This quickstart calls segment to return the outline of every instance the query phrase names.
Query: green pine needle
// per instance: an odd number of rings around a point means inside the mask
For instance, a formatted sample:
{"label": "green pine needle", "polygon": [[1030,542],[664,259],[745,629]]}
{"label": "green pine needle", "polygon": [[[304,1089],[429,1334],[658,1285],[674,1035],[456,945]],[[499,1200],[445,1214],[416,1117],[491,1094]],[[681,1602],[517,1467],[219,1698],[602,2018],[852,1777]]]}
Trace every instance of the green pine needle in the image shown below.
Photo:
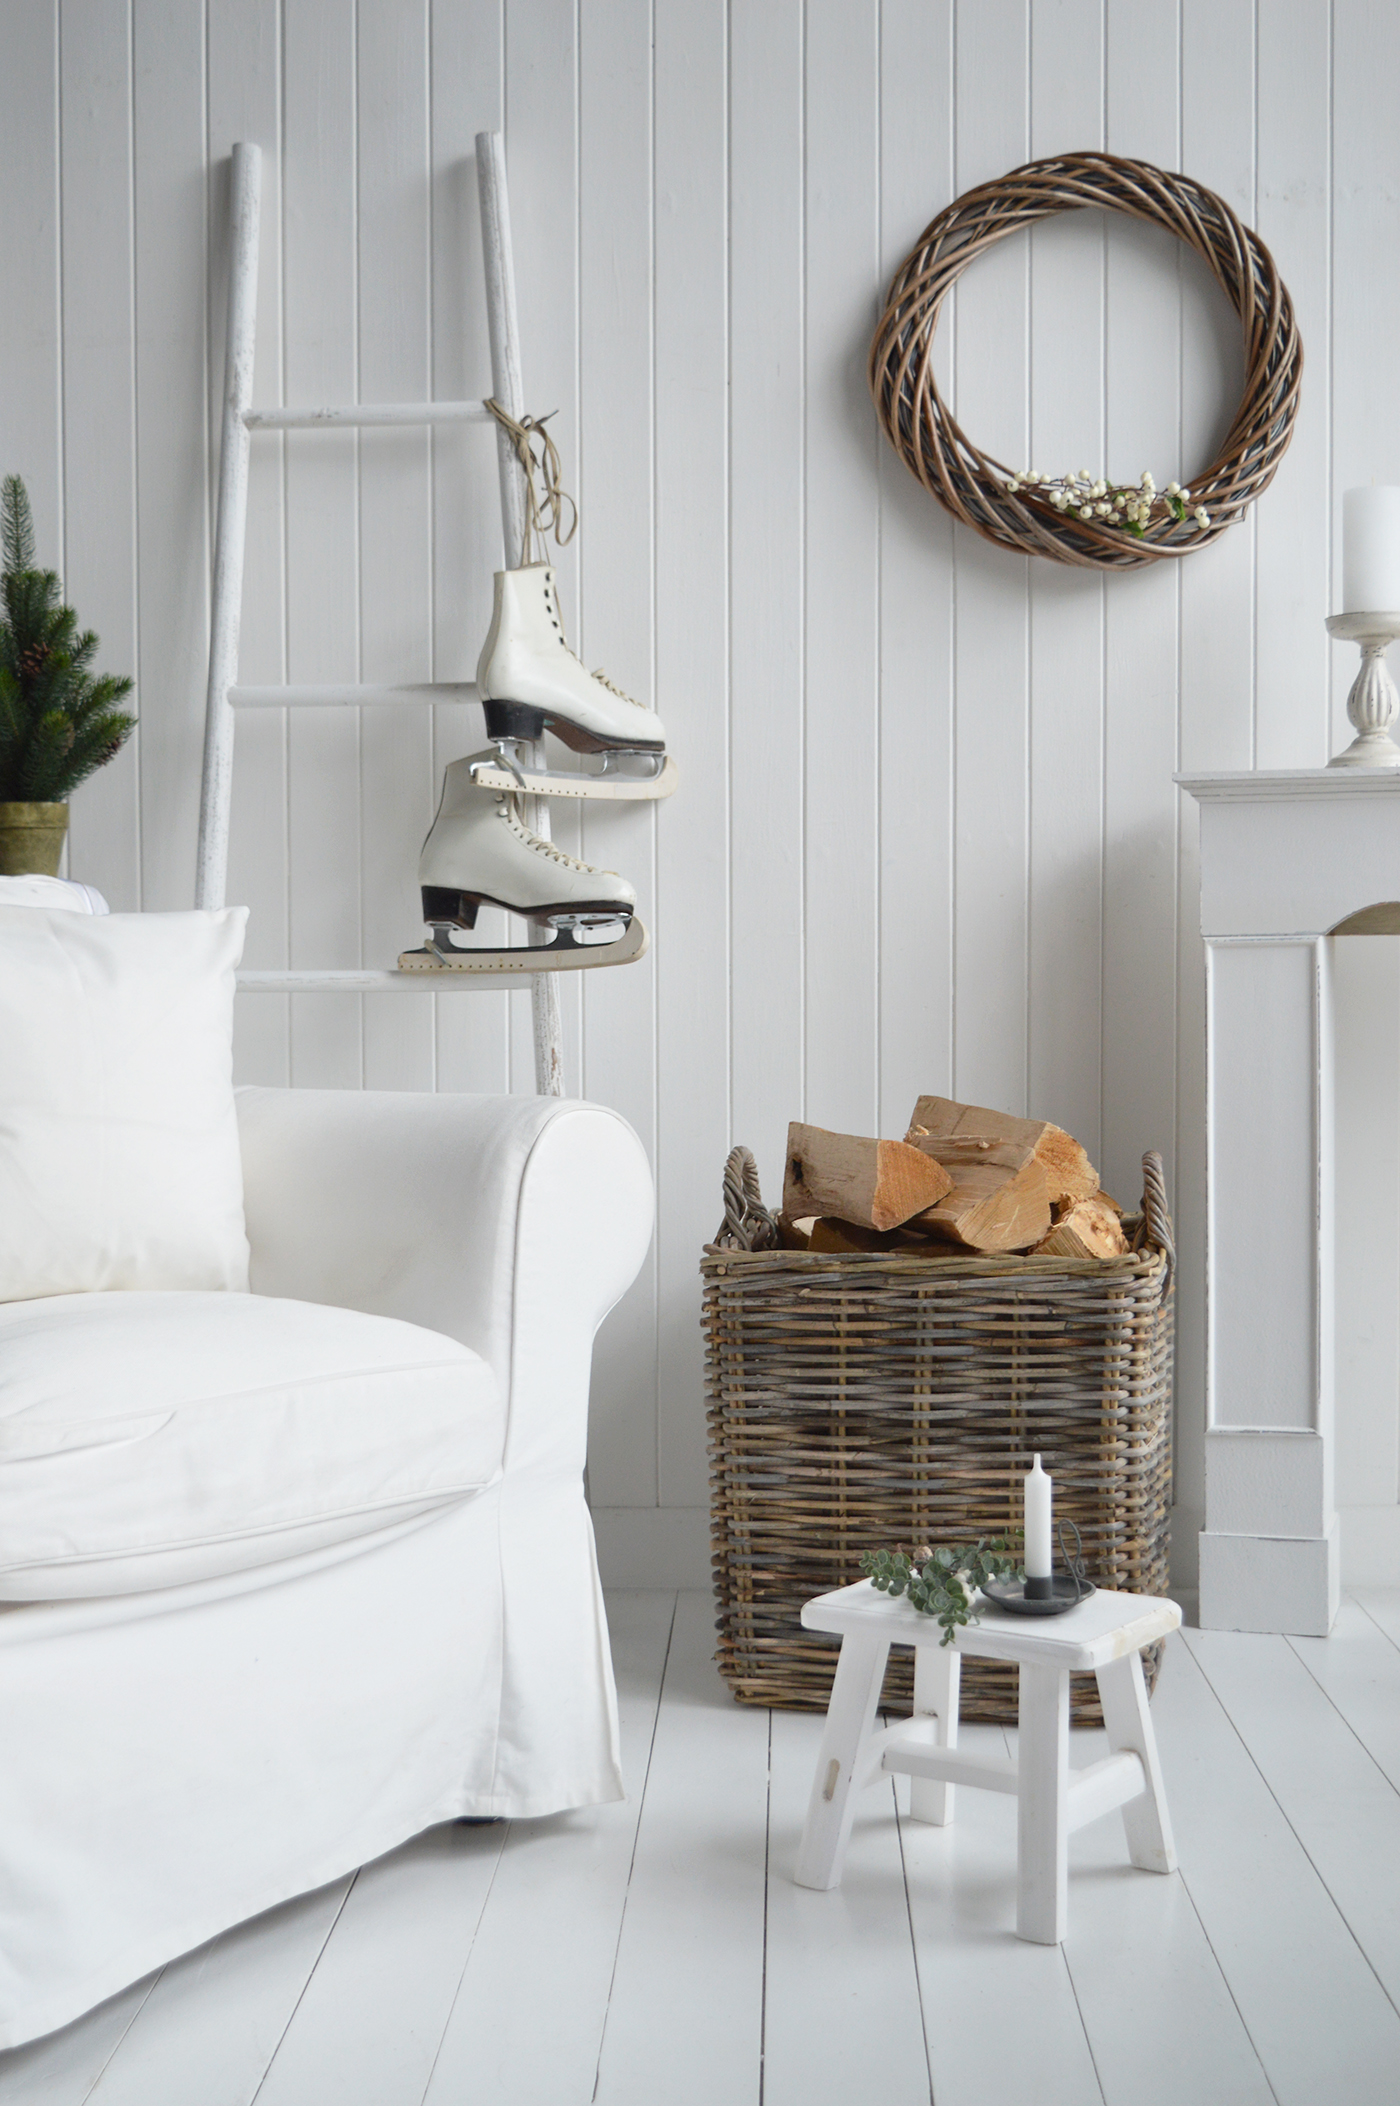
{"label": "green pine needle", "polygon": [[94,631],[79,631],[76,611],[64,604],[58,573],[36,568],[32,514],[22,478],[10,474],[0,486],[0,551],[4,561],[0,590],[0,801],[62,802],[90,774],[115,756],[129,737],[136,718],[115,706],[133,690],[130,678],[89,673],[99,645]]}

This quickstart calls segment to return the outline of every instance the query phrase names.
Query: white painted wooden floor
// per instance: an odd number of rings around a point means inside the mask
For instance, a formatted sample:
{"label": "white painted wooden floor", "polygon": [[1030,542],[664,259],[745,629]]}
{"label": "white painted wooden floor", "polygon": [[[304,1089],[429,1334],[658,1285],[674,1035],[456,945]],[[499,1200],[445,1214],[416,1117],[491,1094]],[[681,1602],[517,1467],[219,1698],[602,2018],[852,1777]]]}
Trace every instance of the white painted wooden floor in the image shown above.
{"label": "white painted wooden floor", "polygon": [[[1014,1802],[960,1791],[956,1827],[938,1832],[899,1819],[890,1791],[869,1793],[838,1893],[797,1891],[789,1879],[820,1722],[808,1716],[737,1709],[713,1671],[710,1605],[702,1595],[622,1594],[610,1598],[630,1796],[626,1805],[536,1823],[436,1829],[348,1879],[216,1940],[46,2041],[0,2056],[3,2106],[422,2106],[489,2101],[505,2106],[865,2106],[983,2106],[990,2100],[1104,2106],[1393,2106],[1400,2097],[1400,1593],[1362,1592],[1349,1599],[1327,1641],[1185,1632],[1171,1641],[1154,1708],[1183,1870],[1167,1880],[1129,1868],[1116,1814],[1083,1831],[1071,1844],[1070,1940],[1059,1950],[1014,1939]],[[1099,1735],[1079,1734],[1075,1760],[1093,1760]]]}

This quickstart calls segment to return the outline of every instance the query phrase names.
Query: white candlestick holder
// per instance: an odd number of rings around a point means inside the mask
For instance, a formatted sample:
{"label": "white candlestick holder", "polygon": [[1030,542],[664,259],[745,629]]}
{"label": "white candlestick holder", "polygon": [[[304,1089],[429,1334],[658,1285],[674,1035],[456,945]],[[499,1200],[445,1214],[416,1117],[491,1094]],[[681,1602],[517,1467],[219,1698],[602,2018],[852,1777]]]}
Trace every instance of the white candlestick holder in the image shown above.
{"label": "white candlestick holder", "polygon": [[1348,717],[1358,735],[1348,748],[1331,759],[1329,766],[1400,768],[1400,747],[1389,733],[1400,712],[1400,696],[1385,664],[1385,653],[1391,642],[1400,636],[1400,612],[1363,612],[1340,613],[1327,619],[1326,626],[1331,637],[1360,644],[1363,662],[1347,698]]}

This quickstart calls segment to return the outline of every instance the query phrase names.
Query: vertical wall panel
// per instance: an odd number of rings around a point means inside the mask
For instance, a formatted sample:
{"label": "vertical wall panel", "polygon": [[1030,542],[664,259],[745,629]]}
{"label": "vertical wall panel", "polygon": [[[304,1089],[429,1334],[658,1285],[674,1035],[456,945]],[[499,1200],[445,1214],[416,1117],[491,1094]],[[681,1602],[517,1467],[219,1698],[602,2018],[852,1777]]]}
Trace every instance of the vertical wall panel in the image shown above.
{"label": "vertical wall panel", "polygon": [[799,0],[773,0],[773,5],[731,10],[729,170],[730,412],[730,772],[728,809],[730,884],[732,1137],[755,1150],[766,1185],[780,1184],[788,1121],[806,1116],[804,930],[804,800],[803,613],[807,583],[804,559],[804,389],[803,11]]}
{"label": "vertical wall panel", "polygon": [[1331,294],[1328,202],[1332,96],[1331,9],[1312,0],[1271,0],[1257,7],[1257,159],[1255,228],[1272,253],[1292,297],[1304,344],[1305,372],[1298,419],[1290,448],[1255,518],[1257,561],[1255,764],[1262,768],[1319,766],[1329,755],[1329,671],[1334,650],[1323,624],[1335,604],[1330,595]]}
{"label": "vertical wall panel", "polygon": [[[928,497],[882,439],[878,448],[880,637],[879,824],[879,1135],[900,1138],[919,1095],[948,1091],[952,1074],[953,605],[952,522]],[[881,294],[924,227],[953,196],[952,0],[886,0],[881,10],[880,155],[879,177]],[[940,330],[940,373],[945,376],[952,314]]]}
{"label": "vertical wall panel", "polygon": [[[1104,601],[1111,581],[1076,568],[1038,562],[1030,564],[1029,701],[1028,1108],[1065,1126],[1100,1161]],[[1105,264],[1104,215],[1078,212],[1042,224],[1030,233],[1030,433],[1026,465],[1041,474],[1067,473],[1092,464],[1097,475],[1105,472],[1103,361],[1084,352],[1103,332]],[[1067,0],[1050,14],[1038,8],[1033,15],[1031,49],[1031,146],[1034,157],[1101,146],[1103,119],[1103,46],[1101,0]]]}
{"label": "vertical wall panel", "polygon": [[[357,399],[356,64],[354,13],[334,0],[285,0],[285,106],[283,151],[284,367],[287,400],[298,405],[349,403]],[[311,967],[352,966],[361,962],[360,712],[330,706],[292,711],[289,732],[289,822],[291,865],[290,965]],[[358,436],[328,429],[287,435],[287,679],[297,683],[355,682],[361,675],[358,591]],[[356,1087],[363,1081],[360,997],[313,993],[292,998],[292,1080],[301,1085]]]}
{"label": "vertical wall panel", "polygon": [[59,22],[57,0],[41,0],[7,14],[0,77],[0,123],[7,143],[4,206],[0,216],[0,281],[8,290],[0,306],[0,474],[17,473],[25,480],[34,516],[39,562],[60,569],[63,532],[62,408],[63,338],[60,260],[59,75]]}
{"label": "vertical wall panel", "polygon": [[[578,491],[581,454],[579,395],[579,259],[578,0],[508,0],[505,15],[505,124],[526,409],[547,415],[562,458],[565,488]],[[580,1094],[587,1085],[582,1029],[582,974],[561,977],[566,1087]],[[529,993],[512,993],[511,1089],[528,1092],[535,1086]],[[562,549],[550,544],[566,635],[579,645],[579,542]],[[552,834],[570,853],[582,853],[579,814],[555,807]],[[563,749],[551,740],[551,766],[568,765]]]}
{"label": "vertical wall panel", "polygon": [[[357,294],[360,392],[366,401],[423,401],[431,393],[428,53],[427,0],[358,0]],[[411,429],[363,432],[360,439],[359,534],[362,676],[367,681],[426,680],[432,671],[431,459],[428,431]],[[432,724],[427,710],[383,705],[364,710],[361,743],[362,956],[368,964],[389,966],[422,932],[415,865],[432,790]],[[380,1088],[428,1088],[433,1082],[433,995],[365,998],[365,1083]]]}
{"label": "vertical wall panel", "polygon": [[189,908],[193,895],[206,677],[209,561],[207,469],[205,100],[203,14],[173,0],[133,0],[133,69],[135,128],[135,323],[137,564],[140,587],[137,672],[141,696],[142,906],[159,911]]}
{"label": "vertical wall panel", "polygon": [[[1334,43],[1331,214],[1333,269],[1331,410],[1333,491],[1331,591],[1324,612],[1341,606],[1341,493],[1353,485],[1400,485],[1400,423],[1383,346],[1394,345],[1400,332],[1400,273],[1390,265],[1400,242],[1400,135],[1393,124],[1372,125],[1364,116],[1374,104],[1377,82],[1394,80],[1400,67],[1400,11],[1365,0],[1333,0]],[[1334,700],[1329,751],[1337,752],[1355,735],[1345,716],[1345,698],[1360,661],[1355,645],[1329,645]]]}
{"label": "vertical wall panel", "polygon": [[[1176,761],[1180,567],[1163,563],[1107,580],[1102,1144],[1098,1166],[1109,1190],[1131,1204],[1140,1193],[1142,1152],[1152,1146],[1174,1161],[1177,792],[1171,780]],[[1130,480],[1179,449],[1180,313],[1178,245],[1167,235],[1112,215],[1107,226],[1106,398],[1107,456],[1115,475]],[[1108,0],[1106,69],[1107,147],[1170,168],[1178,165],[1178,8],[1174,0]],[[1153,471],[1160,484],[1173,478],[1163,465]]]}
{"label": "vertical wall panel", "polygon": [[655,466],[656,702],[684,772],[683,789],[656,817],[656,1030],[658,1211],[657,1480],[662,1506],[700,1506],[706,1495],[696,1253],[717,1222],[717,1171],[729,1144],[726,779],[729,765],[727,515],[727,43],[723,11],[658,0],[655,27],[655,363],[667,380],[656,401]]}
{"label": "vertical wall panel", "polygon": [[[1181,568],[1178,762],[1190,770],[1249,768],[1254,757],[1256,532],[1259,518],[1274,516],[1272,502]],[[1248,225],[1256,224],[1254,130],[1256,101],[1254,0],[1182,0],[1182,166],[1221,195]],[[1193,1279],[1203,1273],[1205,1260],[1205,975],[1198,909],[1200,876],[1198,806],[1183,794],[1178,809],[1177,1151],[1172,1182],[1175,1232],[1183,1267]],[[1201,265],[1182,252],[1181,449],[1171,473],[1184,480],[1213,457],[1243,382],[1240,323]],[[1178,1317],[1177,1483],[1201,1484],[1204,1476],[1205,1332],[1201,1297],[1186,1296]],[[1182,1511],[1176,1530],[1177,1569],[1187,1572],[1202,1514]]]}
{"label": "vertical wall panel", "polygon": [[[101,4],[67,8],[59,18],[63,152],[61,255],[63,317],[63,572],[66,596],[101,640],[96,670],[134,675],[136,668],[135,482],[131,25],[127,0],[99,0]],[[69,870],[98,887],[117,911],[140,905],[140,731],[113,762],[88,779],[71,803]],[[11,224],[27,210],[11,191],[13,161],[7,175],[5,219]],[[59,550],[51,546],[40,560],[57,563]],[[129,705],[140,716],[144,699],[138,693]]]}
{"label": "vertical wall panel", "polygon": [[[954,1091],[967,1099],[1020,1115],[1026,1105],[1028,615],[1028,559],[1000,550],[961,526],[955,531],[956,625],[956,1021]],[[1029,287],[1027,241],[1017,235],[979,259],[960,284],[956,328],[956,415],[964,427],[1012,470],[1030,464],[1026,355]],[[956,47],[956,186],[959,192],[1017,166],[1028,157],[1029,15],[1025,0],[988,0],[986,5],[958,7]]]}
{"label": "vertical wall panel", "polygon": [[[579,19],[580,201],[579,322],[581,398],[588,408],[581,426],[576,484],[586,525],[580,552],[579,649],[588,667],[602,665],[624,690],[646,704],[654,700],[653,571],[652,230],[652,0],[582,0]],[[599,1342],[590,1461],[592,1494],[602,1504],[654,1504],[657,1498],[655,1248]],[[631,971],[582,974],[586,1092],[607,1074],[609,1101],[629,1118],[655,1161],[655,970],[651,954]],[[643,922],[654,923],[656,806],[643,802],[583,809],[581,851],[588,862],[624,873],[634,885]]]}
{"label": "vertical wall panel", "polygon": [[[430,78],[432,167],[431,219],[433,395],[445,399],[482,399],[491,389],[475,149],[477,132],[502,128],[502,0],[463,0],[463,5],[431,8]],[[492,605],[492,575],[503,560],[494,432],[470,425],[461,430],[439,429],[432,438],[433,558],[433,678],[473,680]],[[436,999],[436,1075],[440,1089],[498,1091],[509,1087],[510,994],[475,993]],[[476,705],[447,705],[436,708],[429,809],[435,809],[444,764],[484,747],[483,717]]]}
{"label": "vertical wall panel", "polygon": [[805,69],[806,463],[803,522],[806,557],[805,933],[807,1109],[815,1123],[840,1130],[870,1132],[876,1126],[878,1049],[877,826],[878,523],[875,433],[864,376],[880,262],[876,180],[878,164],[878,15],[874,0],[807,0]]}

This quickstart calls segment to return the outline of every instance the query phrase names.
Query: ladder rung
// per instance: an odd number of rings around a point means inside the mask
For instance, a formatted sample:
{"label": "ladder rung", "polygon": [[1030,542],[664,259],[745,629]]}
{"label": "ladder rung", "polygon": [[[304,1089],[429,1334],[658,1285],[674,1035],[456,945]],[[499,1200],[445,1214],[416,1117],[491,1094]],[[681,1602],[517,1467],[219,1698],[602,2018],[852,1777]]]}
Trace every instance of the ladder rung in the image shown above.
{"label": "ladder rung", "polygon": [[383,704],[419,704],[470,703],[478,700],[476,683],[463,681],[394,685],[362,684],[235,686],[227,691],[230,704],[238,708],[262,708],[335,705],[360,706]]}
{"label": "ladder rung", "polygon": [[541,976],[536,972],[449,973],[431,974],[388,969],[312,969],[304,970],[241,970],[237,975],[238,992],[284,994],[310,992],[374,993],[431,993],[469,989],[481,991],[533,986]]}
{"label": "ladder rung", "polygon": [[490,421],[491,415],[482,401],[441,401],[415,404],[365,404],[317,408],[280,408],[245,411],[243,420],[249,429],[288,429],[338,427],[410,426]]}

